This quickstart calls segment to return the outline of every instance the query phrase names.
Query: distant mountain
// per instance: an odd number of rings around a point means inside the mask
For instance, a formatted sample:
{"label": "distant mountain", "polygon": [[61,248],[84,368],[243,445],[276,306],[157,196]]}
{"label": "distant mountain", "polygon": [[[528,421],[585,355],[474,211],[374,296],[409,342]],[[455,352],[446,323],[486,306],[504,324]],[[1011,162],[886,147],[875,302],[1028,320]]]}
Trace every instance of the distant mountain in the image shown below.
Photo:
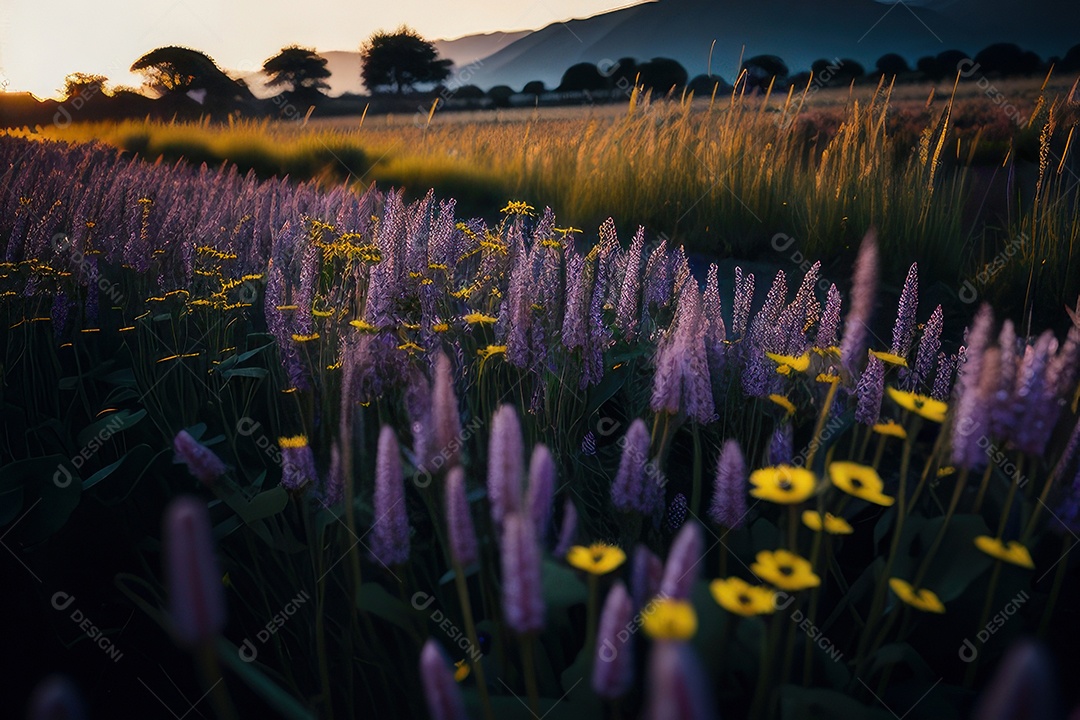
{"label": "distant mountain", "polygon": [[892,51],[901,54],[913,65],[917,58],[955,48],[971,54],[994,42],[1014,42],[1045,57],[1060,56],[1080,40],[1076,24],[1076,0],[1030,0],[1019,6],[1014,0],[929,0],[898,3],[856,0],[660,0],[564,23],[555,23],[523,37],[482,60],[471,81],[485,88],[501,83],[519,89],[528,81],[540,79],[550,87],[557,85],[565,69],[576,62],[596,63],[630,56],[642,61],[661,56],[678,59],[693,76],[706,71],[711,43],[716,40],[711,69],[729,81],[735,78],[743,45],[746,57],[768,53],[782,57],[793,72],[808,69],[815,59],[851,58],[872,69],[877,58]]}
{"label": "distant mountain", "polygon": [[[455,39],[433,41],[440,56],[454,62],[453,72],[460,73],[462,85],[470,83],[469,77],[479,66],[474,64],[533,32],[527,30],[523,31],[470,35]],[[356,51],[327,51],[318,53],[327,60],[331,76],[327,81],[331,86],[329,94],[335,96],[347,93],[361,93],[365,91],[360,76],[360,53]],[[243,74],[231,73],[233,77],[240,77],[246,81],[258,97],[265,97],[276,94],[277,90],[265,88],[266,77],[260,72]]]}

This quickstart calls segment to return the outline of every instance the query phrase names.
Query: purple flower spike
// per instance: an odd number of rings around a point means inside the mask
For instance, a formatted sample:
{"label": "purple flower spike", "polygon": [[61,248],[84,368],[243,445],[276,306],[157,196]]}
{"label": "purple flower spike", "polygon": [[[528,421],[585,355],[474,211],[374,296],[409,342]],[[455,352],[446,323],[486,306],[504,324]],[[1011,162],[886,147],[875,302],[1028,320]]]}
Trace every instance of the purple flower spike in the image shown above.
{"label": "purple flower spike", "polygon": [[576,508],[571,499],[567,498],[564,504],[564,510],[562,523],[560,527],[558,542],[554,551],[554,555],[559,558],[564,558],[574,544],[576,538],[577,524],[578,518]]}
{"label": "purple flower spike", "polygon": [[634,551],[631,580],[634,603],[635,607],[639,609],[645,607],[659,592],[664,570],[662,561],[643,544],[638,544]]}
{"label": "purple flower spike", "polygon": [[185,430],[181,430],[174,438],[174,448],[177,458],[186,465],[190,473],[206,486],[210,486],[226,472],[226,465],[213,451],[198,442]]}
{"label": "purple flower spike", "polygon": [[446,501],[449,542],[452,559],[463,567],[476,561],[478,557],[477,540],[466,494],[464,471],[459,467],[454,467],[448,472],[446,486]]}
{"label": "purple flower spike", "polygon": [[163,531],[164,553],[169,602],[169,612],[175,637],[179,643],[187,647],[194,647],[209,641],[224,628],[226,617],[224,591],[219,566],[214,552],[210,518],[205,502],[191,497],[180,497],[169,505],[165,513]]}
{"label": "purple flower spike", "polygon": [[688,599],[694,583],[698,578],[704,547],[702,528],[697,522],[692,521],[684,526],[675,539],[670,548],[661,583],[660,594],[675,599]]}
{"label": "purple flower spike", "polygon": [[794,455],[794,443],[793,432],[791,423],[786,422],[777,426],[770,440],[769,451],[769,465],[786,465],[791,463]]}
{"label": "purple flower spike", "polygon": [[880,413],[884,390],[884,362],[876,356],[871,355],[867,365],[856,387],[857,404],[855,416],[856,421],[869,426],[877,423]]}
{"label": "purple flower spike", "polygon": [[815,337],[815,346],[819,348],[827,348],[836,346],[841,314],[841,295],[835,284],[831,284],[828,290],[825,307],[820,320],[817,333]]}
{"label": "purple flower spike", "polygon": [[674,415],[682,411],[700,423],[708,423],[715,411],[705,341],[708,325],[703,316],[701,292],[691,276],[684,284],[679,299],[676,318],[657,349],[653,391],[650,407],[655,412],[665,412]]}
{"label": "purple flower spike", "polygon": [[943,325],[943,315],[942,308],[939,304],[926,322],[917,352],[913,371],[907,376],[908,382],[905,388],[910,391],[919,392],[921,385],[929,381],[931,376],[935,360],[940,350]]}
{"label": "purple flower spike", "polygon": [[445,353],[440,351],[435,360],[434,383],[432,394],[432,421],[434,426],[436,449],[436,456],[443,458],[442,465],[452,467],[460,463],[460,447],[462,436],[462,430],[458,400],[455,394],[451,361]]}
{"label": "purple flower spike", "polygon": [[615,699],[627,693],[632,685],[634,664],[632,638],[626,631],[633,619],[634,605],[623,582],[616,582],[607,595],[600,618],[597,635],[597,646],[592,675],[592,687],[598,696],[609,699]]}
{"label": "purple flower spike", "polygon": [[288,490],[299,490],[311,483],[317,482],[318,478],[314,456],[306,437],[302,436],[291,437],[278,439],[281,451],[282,469],[282,476],[281,485]]}
{"label": "purple flower spike", "polygon": [[986,434],[986,430],[976,431],[986,420],[979,414],[980,404],[979,384],[983,358],[990,340],[993,321],[993,316],[989,306],[984,304],[978,312],[968,334],[963,363],[957,365],[958,377],[954,391],[957,398],[952,443],[952,459],[955,466],[972,468],[984,462],[985,454],[978,445],[980,438]]}
{"label": "purple flower spike", "polygon": [[383,426],[379,435],[376,463],[374,500],[374,523],[372,529],[372,553],[377,560],[387,566],[404,564],[409,558],[409,529],[404,492],[404,479],[398,442],[391,426]]}
{"label": "purple flower spike", "polygon": [[649,658],[645,720],[715,720],[716,716],[705,675],[698,659],[688,642],[661,641],[654,644]]}
{"label": "purple flower spike", "polygon": [[518,635],[543,630],[545,609],[542,593],[540,550],[531,521],[524,515],[514,512],[504,517],[501,550],[503,589],[503,611],[507,623]]}
{"label": "purple flower spike", "polygon": [[541,545],[545,543],[552,514],[556,479],[556,469],[551,453],[545,445],[537,444],[534,448],[529,469],[529,483],[527,493],[527,507]]}
{"label": "purple flower spike", "polygon": [[79,693],[75,686],[67,677],[60,675],[53,675],[45,679],[37,685],[30,700],[28,716],[29,720],[83,720],[86,716],[83,703]]}
{"label": "purple flower spike", "polygon": [[1061,717],[1053,661],[1043,645],[1024,639],[1013,645],[999,664],[995,675],[986,686],[986,690],[977,702],[973,719],[978,720],[1011,720],[1015,718],[1029,718],[1033,720],[1044,720]]}
{"label": "purple flower spike", "polygon": [[729,439],[723,445],[718,463],[713,497],[708,513],[711,520],[719,525],[728,529],[735,529],[742,526],[747,511],[746,504],[746,494],[747,474],[745,462],[737,440]]}
{"label": "purple flower spike", "polygon": [[497,527],[501,528],[504,517],[509,513],[519,511],[522,506],[523,443],[520,425],[515,409],[509,405],[502,405],[496,411],[493,417],[489,446],[487,485],[492,517]]}
{"label": "purple flower spike", "polygon": [[869,325],[873,309],[878,277],[878,255],[876,233],[872,229],[863,239],[856,261],[852,289],[850,295],[850,307],[844,323],[841,357],[843,365],[850,373],[855,374],[862,359],[866,354]]}
{"label": "purple flower spike", "polygon": [[468,720],[463,698],[446,655],[435,639],[428,639],[422,650],[420,660],[420,674],[429,714],[432,720]]}
{"label": "purple flower spike", "polygon": [[918,279],[917,264],[913,263],[909,269],[899,300],[897,315],[893,330],[891,352],[901,357],[907,357],[914,339],[916,327],[916,317],[918,302]]}
{"label": "purple flower spike", "polygon": [[624,512],[636,511],[646,515],[651,514],[658,506],[661,500],[661,484],[658,470],[654,462],[650,461],[650,434],[643,420],[637,418],[631,425],[624,439],[622,454],[618,470],[612,485],[612,502],[617,509]]}

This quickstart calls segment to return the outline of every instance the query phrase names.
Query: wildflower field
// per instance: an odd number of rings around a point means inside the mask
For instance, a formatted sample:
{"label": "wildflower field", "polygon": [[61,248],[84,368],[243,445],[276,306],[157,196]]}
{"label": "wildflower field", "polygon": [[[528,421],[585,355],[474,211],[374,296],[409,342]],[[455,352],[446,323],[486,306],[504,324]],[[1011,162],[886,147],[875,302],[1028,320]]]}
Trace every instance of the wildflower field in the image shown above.
{"label": "wildflower field", "polygon": [[[4,421],[0,442],[0,521],[12,610],[0,620],[16,639],[42,634],[48,653],[8,674],[28,687],[57,670],[79,678],[93,718],[136,706],[140,717],[433,718],[1051,718],[1080,697],[1059,679],[1076,651],[1080,514],[1080,308],[1076,268],[1075,107],[1066,96],[1038,98],[1028,127],[1002,134],[999,165],[1022,176],[1017,154],[1035,152],[1030,186],[1017,179],[1001,227],[988,220],[973,239],[961,209],[971,201],[970,163],[984,139],[954,128],[949,104],[906,140],[882,87],[868,105],[847,105],[834,132],[776,118],[742,100],[702,107],[634,98],[628,116],[566,129],[507,157],[517,127],[494,126],[455,146],[440,125],[417,126],[416,154],[372,173],[389,182],[430,171],[435,146],[456,147],[476,170],[457,179],[487,210],[462,213],[454,196],[388,189],[318,172],[291,179],[219,147],[214,165],[159,158],[161,136],[273,142],[282,127],[128,124],[0,135],[0,356]],[[369,157],[337,130],[295,130],[295,144]],[[45,682],[34,701],[58,711],[73,700],[64,681]],[[739,204],[792,225],[764,231],[772,262]],[[979,275],[976,297],[940,290]],[[776,248],[774,231],[800,244]]]}

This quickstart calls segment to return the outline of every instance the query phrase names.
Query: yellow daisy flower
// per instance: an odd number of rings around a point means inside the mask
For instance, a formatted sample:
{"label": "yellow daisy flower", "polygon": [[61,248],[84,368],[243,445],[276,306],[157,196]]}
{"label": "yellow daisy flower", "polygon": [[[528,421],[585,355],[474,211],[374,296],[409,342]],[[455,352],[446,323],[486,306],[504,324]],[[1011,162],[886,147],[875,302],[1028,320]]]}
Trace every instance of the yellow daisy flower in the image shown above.
{"label": "yellow daisy flower", "polygon": [[908,366],[907,360],[903,357],[889,352],[870,350],[870,354],[887,364],[904,367]]}
{"label": "yellow daisy flower", "polygon": [[308,440],[305,435],[296,435],[298,436],[283,437],[279,438],[278,444],[281,449],[294,449],[306,447],[308,444]]}
{"label": "yellow daisy flower", "polygon": [[477,312],[473,312],[462,316],[464,321],[469,324],[493,324],[497,322],[497,318],[493,316]]}
{"label": "yellow daisy flower", "polygon": [[753,487],[750,491],[750,496],[781,504],[794,504],[804,501],[814,492],[815,478],[812,472],[803,468],[786,465],[779,465],[756,470],[749,476],[749,482]]}
{"label": "yellow daisy flower", "polygon": [[785,396],[777,394],[769,394],[768,399],[782,408],[790,415],[794,414],[796,409],[793,403]]}
{"label": "yellow daisy flower", "polygon": [[841,379],[839,375],[832,373],[819,373],[816,378],[816,382],[829,383],[831,384],[839,382]]}
{"label": "yellow daisy flower", "polygon": [[1029,549],[1017,541],[1013,540],[1006,543],[999,538],[992,538],[988,536],[977,536],[974,541],[979,550],[995,558],[1028,569],[1034,569],[1034,564]]}
{"label": "yellow daisy flower", "polygon": [[459,683],[465,680],[471,674],[471,666],[466,660],[462,659],[455,663],[454,677],[455,681]]}
{"label": "yellow daisy flower", "polygon": [[886,392],[892,400],[902,407],[917,414],[926,419],[940,423],[944,421],[948,406],[945,402],[911,392],[902,391],[895,388],[889,387]]}
{"label": "yellow daisy flower", "polygon": [[353,320],[348,324],[363,332],[377,332],[379,328],[361,319]]}
{"label": "yellow daisy flower", "polygon": [[782,590],[795,591],[820,586],[820,578],[813,572],[811,562],[787,550],[777,550],[775,551],[762,551],[756,554],[756,560],[751,566],[750,570],[764,581]]}
{"label": "yellow daisy flower", "polygon": [[730,577],[726,579],[715,579],[710,584],[710,590],[715,601],[727,611],[746,617],[762,614],[772,614],[776,607],[776,593],[767,587],[751,585],[739,577]]}
{"label": "yellow daisy flower", "polygon": [[802,513],[802,520],[804,525],[816,532],[824,531],[829,534],[840,535],[853,534],[853,528],[844,518],[836,516],[826,512],[823,519],[821,514],[816,511],[811,510],[807,510]]}
{"label": "yellow daisy flower", "polygon": [[587,547],[583,546],[572,546],[567,555],[567,562],[574,567],[594,575],[603,575],[620,567],[626,561],[626,554],[621,548],[603,543],[595,543]]}
{"label": "yellow daisy flower", "polygon": [[877,433],[882,435],[894,437],[901,439],[906,439],[907,435],[906,431],[902,425],[890,420],[883,423],[878,423],[872,426],[872,430]]}
{"label": "yellow daisy flower", "polygon": [[785,366],[792,370],[799,372],[805,372],[809,366],[810,358],[808,352],[796,357],[768,352],[765,352],[766,356],[778,365],[778,369]]}
{"label": "yellow daisy flower", "polygon": [[687,601],[667,598],[653,601],[642,611],[642,626],[647,635],[654,639],[661,640],[688,640],[693,637],[697,629],[697,620],[696,613],[691,603]]}
{"label": "yellow daisy flower", "polygon": [[883,483],[876,470],[872,467],[852,462],[834,462],[829,465],[828,472],[833,485],[848,494],[872,503],[886,507],[894,504],[895,498],[882,494]]}
{"label": "yellow daisy flower", "polygon": [[926,588],[915,590],[911,584],[900,578],[893,577],[889,579],[889,586],[902,602],[923,612],[931,612],[940,614],[945,612],[945,606],[934,592]]}
{"label": "yellow daisy flower", "polygon": [[299,334],[292,334],[292,340],[299,343],[304,343],[313,341],[319,339],[320,336],[318,332],[307,335]]}
{"label": "yellow daisy flower", "polygon": [[946,466],[938,469],[936,474],[938,478],[946,477],[955,473],[956,471],[955,467],[951,466]]}

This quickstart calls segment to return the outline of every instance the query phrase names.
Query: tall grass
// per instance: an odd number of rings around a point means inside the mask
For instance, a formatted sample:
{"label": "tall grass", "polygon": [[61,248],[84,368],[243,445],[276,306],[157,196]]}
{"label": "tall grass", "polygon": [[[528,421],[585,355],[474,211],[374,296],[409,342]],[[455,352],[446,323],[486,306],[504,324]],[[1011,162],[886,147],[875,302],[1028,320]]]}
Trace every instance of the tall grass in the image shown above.
{"label": "tall grass", "polygon": [[[1077,164],[1071,136],[1078,122],[1074,103],[1039,96],[1027,126],[1019,128],[988,100],[930,99],[916,107],[892,103],[892,87],[881,84],[870,94],[829,111],[812,110],[806,102],[810,89],[782,97],[753,97],[740,92],[697,102],[691,96],[663,101],[635,92],[624,113],[587,108],[572,116],[537,113],[509,121],[444,122],[421,113],[411,122],[368,118],[355,122],[237,122],[224,125],[135,121],[44,129],[48,137],[77,141],[97,138],[145,156],[216,163],[227,159],[259,173],[404,186],[416,197],[431,189],[457,198],[460,213],[488,217],[509,198],[560,208],[561,216],[576,227],[593,229],[609,216],[669,237],[693,251],[783,262],[768,242],[779,232],[797,239],[799,252],[810,259],[846,260],[865,227],[877,227],[886,264],[900,269],[915,259],[926,268],[928,278],[955,287],[987,265],[1023,231],[1028,238],[1022,260],[994,275],[992,296],[1025,296],[1032,267],[1039,268],[1040,287],[1057,300],[1069,300],[1079,289],[1064,270],[1072,266],[1078,228],[1076,191],[1066,179]],[[1001,203],[973,196],[970,180],[972,162],[1004,163],[1008,174],[1039,167],[1039,186],[1020,190],[1009,184],[1015,212],[999,212]]]}

